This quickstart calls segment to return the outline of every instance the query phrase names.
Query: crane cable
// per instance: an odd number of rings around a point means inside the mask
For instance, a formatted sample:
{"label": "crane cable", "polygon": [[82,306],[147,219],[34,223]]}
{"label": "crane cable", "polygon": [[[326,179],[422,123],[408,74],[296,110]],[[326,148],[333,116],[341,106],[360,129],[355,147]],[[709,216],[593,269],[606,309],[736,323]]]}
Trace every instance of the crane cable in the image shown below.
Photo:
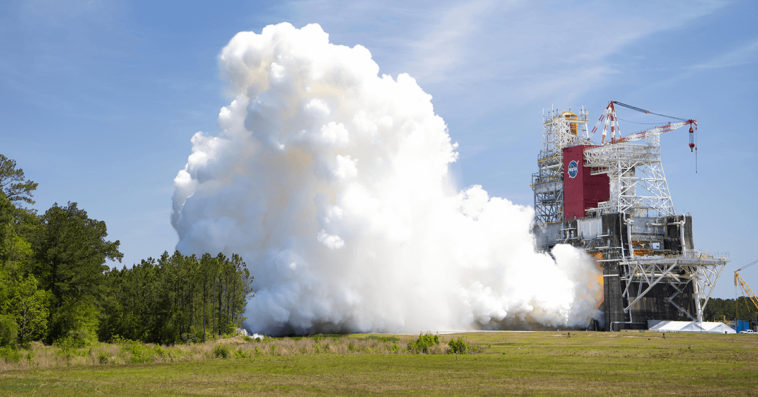
{"label": "crane cable", "polygon": [[647,122],[638,122],[622,119],[618,117],[616,117],[617,120],[635,124],[654,125],[659,125],[662,123],[658,122],[651,122],[653,123]]}
{"label": "crane cable", "polygon": [[758,260],[756,260],[752,262],[735,271],[735,273],[747,268],[756,264],[758,264]]}
{"label": "crane cable", "polygon": [[686,119],[670,116],[665,115],[651,112],[651,111],[646,110],[630,105],[615,101],[612,102],[616,104],[639,112],[640,112],[648,114],[658,115],[659,116],[677,120],[684,121],[688,121],[688,119]]}

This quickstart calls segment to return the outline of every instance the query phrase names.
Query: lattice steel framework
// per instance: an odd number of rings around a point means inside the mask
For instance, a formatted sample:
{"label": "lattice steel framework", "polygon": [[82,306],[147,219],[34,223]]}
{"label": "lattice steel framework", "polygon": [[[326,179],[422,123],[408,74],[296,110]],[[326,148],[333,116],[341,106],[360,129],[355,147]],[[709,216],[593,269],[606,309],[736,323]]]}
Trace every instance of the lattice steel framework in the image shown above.
{"label": "lattice steel framework", "polygon": [[591,144],[588,139],[587,116],[587,111],[582,109],[578,115],[568,112],[551,111],[548,115],[543,115],[543,129],[541,149],[538,159],[538,172],[533,174],[531,186],[534,192],[535,223],[542,223],[558,222],[563,220],[563,148],[576,144]]}
{"label": "lattice steel framework", "polygon": [[[720,275],[729,259],[728,254],[710,254],[696,250],[688,250],[679,255],[644,257],[631,257],[620,262],[620,273],[623,289],[622,296],[628,304],[624,307],[624,312],[629,314],[631,322],[631,310],[635,304],[657,285],[665,284],[673,288],[675,292],[665,300],[694,321],[702,322],[702,315]],[[674,302],[676,297],[684,293],[685,289],[691,282],[693,287],[695,306],[695,313],[691,313]],[[630,294],[636,286],[636,297]],[[701,297],[704,301],[702,305],[700,301]]]}
{"label": "lattice steel framework", "polygon": [[589,210],[597,215],[602,214],[623,212],[629,216],[669,216],[675,214],[673,203],[661,162],[660,133],[652,133],[647,136],[644,144],[620,143],[608,144],[585,150],[584,155],[584,167],[591,167],[593,175],[606,173],[609,177],[610,183],[610,198],[608,202],[599,203],[598,208]]}

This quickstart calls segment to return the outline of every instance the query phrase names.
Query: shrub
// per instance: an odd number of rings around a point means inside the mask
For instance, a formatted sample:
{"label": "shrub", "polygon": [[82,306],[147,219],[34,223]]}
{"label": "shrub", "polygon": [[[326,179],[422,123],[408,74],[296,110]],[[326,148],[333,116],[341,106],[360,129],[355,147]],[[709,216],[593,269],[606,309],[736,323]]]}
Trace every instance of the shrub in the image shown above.
{"label": "shrub", "polygon": [[18,326],[13,316],[9,315],[0,315],[0,347],[14,346],[17,338],[18,330]]}
{"label": "shrub", "polygon": [[416,341],[412,341],[408,343],[408,351],[414,351],[419,352],[428,353],[430,347],[434,346],[439,344],[439,337],[428,332],[425,334],[420,334]]}
{"label": "shrub", "polygon": [[214,357],[217,358],[221,358],[225,359],[229,358],[232,354],[231,347],[228,346],[224,344],[218,344],[213,348],[212,352]]}
{"label": "shrub", "polygon": [[98,362],[101,364],[108,364],[110,360],[110,356],[107,352],[103,351],[101,351],[98,355]]}
{"label": "shrub", "polygon": [[359,338],[359,340],[372,341],[376,341],[384,343],[394,342],[398,342],[400,340],[398,337],[392,336],[381,336],[371,335],[364,338]]}
{"label": "shrub", "polygon": [[97,332],[99,324],[99,312],[93,304],[84,302],[66,302],[63,309],[57,311],[55,321],[61,328],[62,332],[62,336],[56,340],[55,344],[75,348],[80,348],[88,346],[97,340]]}
{"label": "shrub", "polygon": [[469,345],[464,341],[462,337],[458,337],[457,339],[451,339],[448,343],[448,347],[449,345],[451,349],[450,352],[456,354],[461,353],[465,353],[468,349],[469,351]]}
{"label": "shrub", "polygon": [[[119,345],[121,351],[120,355],[126,362],[138,364],[139,363],[152,363],[155,359],[156,356],[163,358],[169,353],[159,345],[152,348],[137,341],[132,341],[118,335],[112,335],[110,342]],[[123,353],[129,353],[131,357],[126,357]]]}
{"label": "shrub", "polygon": [[167,355],[167,351],[160,346],[161,345],[156,345],[153,350],[159,357],[163,358]]}
{"label": "shrub", "polygon": [[21,353],[13,346],[6,346],[1,348],[0,349],[0,358],[4,359],[7,362],[18,363],[21,358]]}
{"label": "shrub", "polygon": [[132,342],[124,345],[126,346],[121,348],[123,349],[131,354],[130,362],[135,364],[140,363],[150,363],[154,361],[154,355],[153,357],[154,350],[138,342]]}
{"label": "shrub", "polygon": [[84,352],[78,352],[77,349],[81,347],[74,338],[60,338],[55,341],[54,345],[60,349],[55,353],[59,356],[67,359],[67,361],[74,357],[78,355],[84,355]]}
{"label": "shrub", "polygon": [[113,344],[117,344],[123,348],[123,344],[124,345],[131,342],[128,338],[125,338],[117,334],[114,334],[111,338],[109,342]]}

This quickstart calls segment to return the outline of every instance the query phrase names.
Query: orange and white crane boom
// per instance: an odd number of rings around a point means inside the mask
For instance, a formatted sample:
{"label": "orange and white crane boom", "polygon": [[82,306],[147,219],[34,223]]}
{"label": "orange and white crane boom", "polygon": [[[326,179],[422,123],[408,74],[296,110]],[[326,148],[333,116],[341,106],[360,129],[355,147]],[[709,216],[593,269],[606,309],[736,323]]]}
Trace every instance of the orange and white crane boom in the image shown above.
{"label": "orange and white crane boom", "polygon": [[[696,150],[694,139],[694,132],[697,128],[697,121],[692,119],[684,119],[676,117],[668,116],[656,113],[616,101],[610,101],[610,102],[593,128],[591,132],[594,135],[601,123],[603,123],[603,129],[601,143],[605,144],[608,130],[610,126],[611,138],[610,144],[629,142],[643,139],[653,134],[659,134],[675,130],[685,126],[690,125],[690,139],[689,146],[691,151]],[[621,137],[620,128],[616,114],[615,105],[617,105],[646,114],[651,114],[678,120],[680,122],[666,124],[661,126],[657,126],[648,130],[632,134],[626,137]],[[618,139],[615,137],[618,131]]]}

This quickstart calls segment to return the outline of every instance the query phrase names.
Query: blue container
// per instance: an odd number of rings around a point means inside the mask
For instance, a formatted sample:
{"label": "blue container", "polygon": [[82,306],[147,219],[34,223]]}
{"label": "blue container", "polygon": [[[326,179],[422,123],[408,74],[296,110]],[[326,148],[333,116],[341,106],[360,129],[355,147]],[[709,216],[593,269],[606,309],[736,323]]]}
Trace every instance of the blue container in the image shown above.
{"label": "blue container", "polygon": [[738,320],[736,322],[736,332],[738,333],[744,330],[746,330],[750,329],[750,326],[748,321]]}

